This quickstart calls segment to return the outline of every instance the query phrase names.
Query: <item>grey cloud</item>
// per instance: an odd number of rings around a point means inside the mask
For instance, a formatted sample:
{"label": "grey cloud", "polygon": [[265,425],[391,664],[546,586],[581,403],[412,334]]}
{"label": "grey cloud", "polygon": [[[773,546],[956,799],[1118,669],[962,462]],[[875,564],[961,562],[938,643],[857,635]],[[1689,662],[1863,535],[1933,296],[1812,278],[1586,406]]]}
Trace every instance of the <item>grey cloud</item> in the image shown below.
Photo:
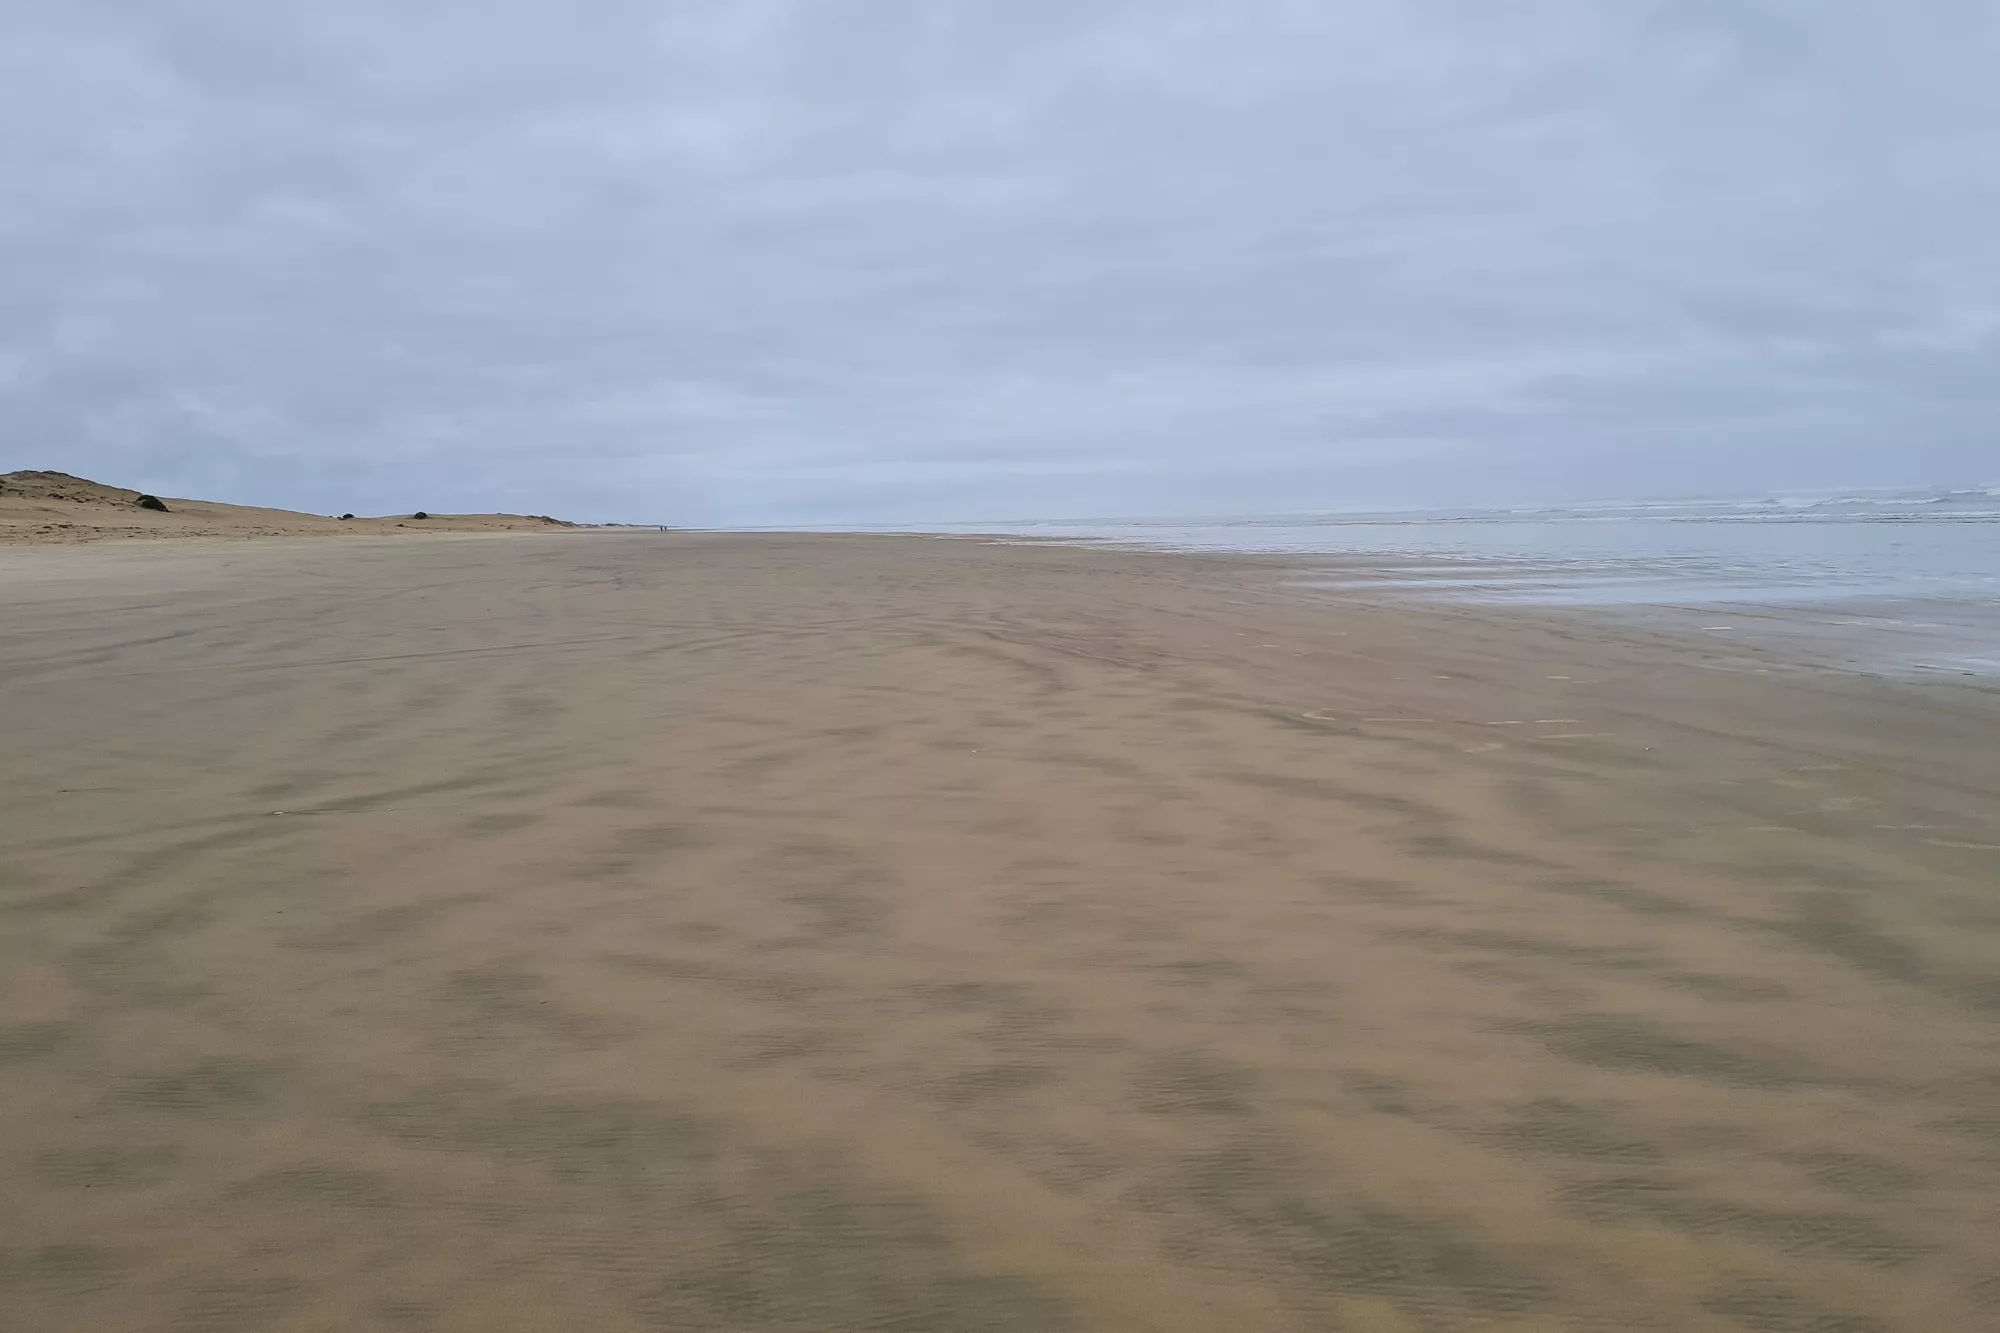
{"label": "grey cloud", "polygon": [[0,0],[11,41],[0,52],[0,385],[7,465],[56,466],[157,490],[335,510],[501,506],[643,520],[782,521],[1265,508],[1558,499],[1629,492],[1927,480],[1986,475],[2000,387],[1999,10],[1967,0],[1476,3],[1472,0],[871,0],[870,4],[508,0],[272,6],[236,0]]}

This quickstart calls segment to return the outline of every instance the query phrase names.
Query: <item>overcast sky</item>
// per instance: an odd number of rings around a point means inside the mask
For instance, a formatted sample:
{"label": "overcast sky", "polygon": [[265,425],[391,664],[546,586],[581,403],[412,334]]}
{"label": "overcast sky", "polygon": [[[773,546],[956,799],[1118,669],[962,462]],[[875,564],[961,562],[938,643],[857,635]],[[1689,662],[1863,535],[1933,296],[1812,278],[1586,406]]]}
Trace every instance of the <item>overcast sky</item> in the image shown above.
{"label": "overcast sky", "polygon": [[0,0],[0,468],[45,466],[171,493],[333,511],[508,509],[660,522],[790,522],[1290,510],[2000,479],[2000,5],[1981,0],[725,0]]}

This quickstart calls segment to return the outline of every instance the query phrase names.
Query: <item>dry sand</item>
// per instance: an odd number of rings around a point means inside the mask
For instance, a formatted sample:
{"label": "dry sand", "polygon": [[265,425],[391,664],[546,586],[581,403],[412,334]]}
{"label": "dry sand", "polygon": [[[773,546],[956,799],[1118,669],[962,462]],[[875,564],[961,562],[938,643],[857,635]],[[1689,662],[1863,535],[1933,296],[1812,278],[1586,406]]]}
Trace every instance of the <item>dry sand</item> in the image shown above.
{"label": "dry sand", "polygon": [[1292,590],[1263,563],[919,538],[584,534],[484,541],[176,543],[0,553],[0,1325],[8,1329],[891,1330],[1728,1330],[1732,1333],[1939,1333],[2000,1327],[2000,703],[1990,689],[1740,669],[1712,644],[1596,628],[1586,619],[1401,608]]}

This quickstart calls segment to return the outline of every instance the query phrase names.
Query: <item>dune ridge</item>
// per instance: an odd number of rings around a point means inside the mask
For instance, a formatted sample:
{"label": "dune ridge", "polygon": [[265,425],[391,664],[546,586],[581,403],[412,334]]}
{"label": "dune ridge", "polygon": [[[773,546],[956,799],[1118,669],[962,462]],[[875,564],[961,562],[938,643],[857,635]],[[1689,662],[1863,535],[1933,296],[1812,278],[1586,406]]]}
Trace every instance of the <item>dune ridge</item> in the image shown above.
{"label": "dune ridge", "polygon": [[422,520],[406,514],[351,518],[167,496],[157,497],[167,506],[163,512],[140,507],[141,492],[55,471],[29,469],[0,474],[0,543],[41,545],[116,540],[330,536],[381,536],[412,532],[491,533],[549,531],[583,526],[548,516],[428,513]]}

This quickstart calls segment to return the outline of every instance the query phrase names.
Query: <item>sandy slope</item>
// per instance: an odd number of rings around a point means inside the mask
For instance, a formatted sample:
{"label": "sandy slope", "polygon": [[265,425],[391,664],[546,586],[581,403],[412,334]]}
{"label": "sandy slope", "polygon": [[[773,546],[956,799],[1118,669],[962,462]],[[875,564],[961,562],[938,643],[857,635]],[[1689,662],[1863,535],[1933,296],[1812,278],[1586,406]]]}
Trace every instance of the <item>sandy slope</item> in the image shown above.
{"label": "sandy slope", "polygon": [[1970,1331],[2000,1322],[1999,705],[1973,685],[1910,686],[1743,668],[1710,645],[1609,635],[1581,622],[1307,600],[1259,564],[964,541],[594,534],[532,542],[193,543],[0,552],[0,1326],[19,1329],[1490,1330]]}
{"label": "sandy slope", "polygon": [[137,507],[138,492],[50,471],[29,470],[0,474],[0,544],[66,544],[102,540],[199,537],[344,536],[399,534],[430,531],[469,532],[540,531],[574,526],[550,517],[502,514],[430,515],[420,521],[407,514],[340,521],[337,517],[161,496],[168,509],[162,513]]}

